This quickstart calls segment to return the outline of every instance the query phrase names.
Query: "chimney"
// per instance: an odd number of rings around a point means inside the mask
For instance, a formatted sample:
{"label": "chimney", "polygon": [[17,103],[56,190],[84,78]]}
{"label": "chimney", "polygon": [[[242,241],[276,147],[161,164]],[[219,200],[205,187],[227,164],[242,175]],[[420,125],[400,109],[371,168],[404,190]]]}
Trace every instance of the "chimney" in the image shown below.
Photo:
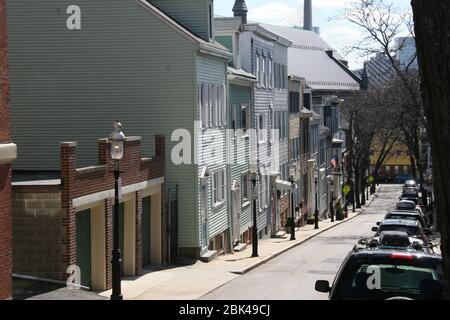
{"label": "chimney", "polygon": [[303,29],[311,31],[313,30],[312,25],[312,0],[304,0],[304,25]]}
{"label": "chimney", "polygon": [[236,0],[232,10],[234,14],[235,17],[241,17],[243,24],[247,24],[247,14],[248,10],[246,5],[245,0]]}

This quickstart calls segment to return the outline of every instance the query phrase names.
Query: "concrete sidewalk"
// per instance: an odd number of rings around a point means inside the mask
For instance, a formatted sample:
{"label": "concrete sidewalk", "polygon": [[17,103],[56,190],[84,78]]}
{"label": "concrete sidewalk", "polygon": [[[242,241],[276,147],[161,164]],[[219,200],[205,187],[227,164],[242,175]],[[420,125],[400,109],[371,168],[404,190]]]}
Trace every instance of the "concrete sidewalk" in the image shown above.
{"label": "concrete sidewalk", "polygon": [[[223,285],[237,277],[259,266],[290,249],[303,243],[323,232],[352,219],[365,211],[366,207],[358,208],[354,214],[349,206],[349,213],[348,218],[342,221],[330,222],[329,218],[320,222],[318,231],[314,229],[314,225],[307,225],[296,230],[296,241],[290,241],[290,235],[286,235],[286,238],[261,240],[258,243],[259,258],[251,258],[252,250],[250,244],[245,251],[220,256],[208,263],[197,261],[191,265],[177,266],[160,266],[145,270],[144,276],[122,279],[122,292],[125,299],[148,300],[191,300],[200,298],[209,292]],[[111,290],[100,293],[103,297],[110,297]],[[368,207],[376,197],[376,194],[371,196],[367,203]]]}

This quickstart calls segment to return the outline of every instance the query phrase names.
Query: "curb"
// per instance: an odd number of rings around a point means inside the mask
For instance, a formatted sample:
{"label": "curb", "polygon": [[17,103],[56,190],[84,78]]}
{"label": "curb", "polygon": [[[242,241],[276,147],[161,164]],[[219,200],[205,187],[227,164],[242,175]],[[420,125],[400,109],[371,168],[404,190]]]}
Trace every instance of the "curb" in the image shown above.
{"label": "curb", "polygon": [[254,269],[258,267],[276,257],[290,250],[291,249],[312,239],[324,232],[329,230],[337,226],[353,219],[357,217],[366,211],[366,210],[378,196],[376,196],[379,191],[381,186],[375,193],[363,209],[352,217],[335,223],[303,240],[295,243],[272,254],[249,266],[239,270],[231,271],[229,272],[236,274],[241,275],[245,274]]}

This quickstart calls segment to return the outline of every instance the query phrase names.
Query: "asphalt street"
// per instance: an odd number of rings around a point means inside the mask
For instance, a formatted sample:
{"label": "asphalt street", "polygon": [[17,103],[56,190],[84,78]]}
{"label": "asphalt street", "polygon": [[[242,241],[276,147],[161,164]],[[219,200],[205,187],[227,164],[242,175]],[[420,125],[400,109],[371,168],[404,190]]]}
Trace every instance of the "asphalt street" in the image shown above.
{"label": "asphalt street", "polygon": [[346,256],[360,238],[373,236],[371,229],[377,221],[381,221],[387,210],[392,209],[397,201],[401,191],[401,185],[383,185],[376,198],[364,213],[353,219],[348,221],[317,236],[303,244],[289,251],[248,273],[231,281],[219,288],[202,297],[203,300],[227,299],[244,300],[320,300],[327,299],[327,294],[316,292],[314,288],[316,280],[327,280],[332,282],[342,262]]}

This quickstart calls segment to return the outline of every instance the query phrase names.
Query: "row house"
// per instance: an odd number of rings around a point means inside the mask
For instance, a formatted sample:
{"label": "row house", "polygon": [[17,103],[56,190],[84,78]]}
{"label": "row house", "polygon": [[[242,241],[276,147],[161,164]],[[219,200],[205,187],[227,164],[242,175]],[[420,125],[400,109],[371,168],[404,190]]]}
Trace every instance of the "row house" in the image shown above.
{"label": "row house", "polygon": [[8,37],[6,21],[6,5],[4,0],[0,0],[0,300],[12,298],[12,210],[11,189],[11,163],[15,160],[17,153],[17,146],[12,142],[10,126],[9,82],[8,63]]}
{"label": "row house", "polygon": [[[111,124],[119,118],[127,136],[142,136],[142,158],[157,154],[155,135],[165,138],[165,175],[160,185],[161,193],[177,190],[176,205],[170,205],[168,235],[171,257],[183,256],[197,259],[211,251],[228,253],[232,248],[230,205],[228,193],[229,177],[226,161],[228,62],[233,56],[225,47],[214,40],[214,4],[212,0],[119,0],[33,1],[8,1],[7,8],[9,17],[11,82],[12,129],[20,147],[18,160],[13,167],[15,176],[28,181],[23,175],[56,175],[56,180],[61,178],[62,167],[58,155],[60,141],[77,141],[76,168],[84,168],[96,162],[98,152],[95,140],[111,131]],[[164,210],[156,210],[157,217],[151,219],[162,220]],[[151,206],[166,206],[161,196],[158,205],[152,202]],[[143,207],[150,204],[137,201],[136,206]],[[141,168],[140,159],[135,158],[135,165]],[[62,263],[74,262],[72,255]],[[33,20],[28,19],[29,12],[33,12]],[[164,238],[155,239],[151,241],[163,242]],[[129,172],[123,171],[124,180]]]}
{"label": "row house", "polygon": [[247,23],[245,1],[236,1],[233,11],[235,16],[241,17],[244,23],[244,30],[240,38],[240,52],[242,69],[257,76],[253,91],[254,114],[253,123],[257,133],[255,149],[259,172],[258,192],[258,216],[257,220],[258,234],[260,238],[271,237],[281,228],[280,221],[281,211],[286,210],[287,202],[284,197],[279,196],[278,186],[288,178],[288,101],[287,50],[291,44],[287,39],[267,29],[264,25],[256,23]]}
{"label": "row house", "polygon": [[240,47],[240,37],[244,30],[244,25],[241,17],[215,17],[215,39],[229,50],[234,55],[228,66],[228,115],[229,143],[227,143],[227,155],[229,190],[229,198],[233,248],[242,251],[251,240],[253,223],[252,218],[252,198],[253,194],[249,162],[250,158],[251,138],[249,129],[253,128],[254,109],[253,98],[253,87],[256,81],[256,76],[242,69]]}
{"label": "row house", "polygon": [[[293,159],[293,173],[297,174],[297,185],[299,197],[298,206],[304,221],[312,223],[315,207],[313,202],[314,196],[315,183],[317,179],[320,207],[325,208],[333,196],[335,201],[339,200],[343,179],[339,170],[341,159],[342,141],[343,133],[340,121],[340,104],[344,102],[346,96],[359,90],[361,81],[359,77],[349,70],[344,59],[327,44],[318,34],[313,31],[296,27],[292,28],[268,25],[267,29],[288,39],[292,44],[288,51],[288,70],[290,78],[304,78],[304,85],[298,89],[296,84],[291,97],[296,109],[299,104],[300,129],[302,128],[298,139],[300,144],[299,148],[292,147],[291,161]],[[336,169],[330,163],[336,155],[338,167]],[[298,157],[298,152],[302,157],[297,166],[295,161]],[[314,142],[311,138],[314,124]],[[311,146],[316,146],[312,155]],[[300,92],[299,98],[295,92]],[[322,138],[326,135],[326,139]]]}

